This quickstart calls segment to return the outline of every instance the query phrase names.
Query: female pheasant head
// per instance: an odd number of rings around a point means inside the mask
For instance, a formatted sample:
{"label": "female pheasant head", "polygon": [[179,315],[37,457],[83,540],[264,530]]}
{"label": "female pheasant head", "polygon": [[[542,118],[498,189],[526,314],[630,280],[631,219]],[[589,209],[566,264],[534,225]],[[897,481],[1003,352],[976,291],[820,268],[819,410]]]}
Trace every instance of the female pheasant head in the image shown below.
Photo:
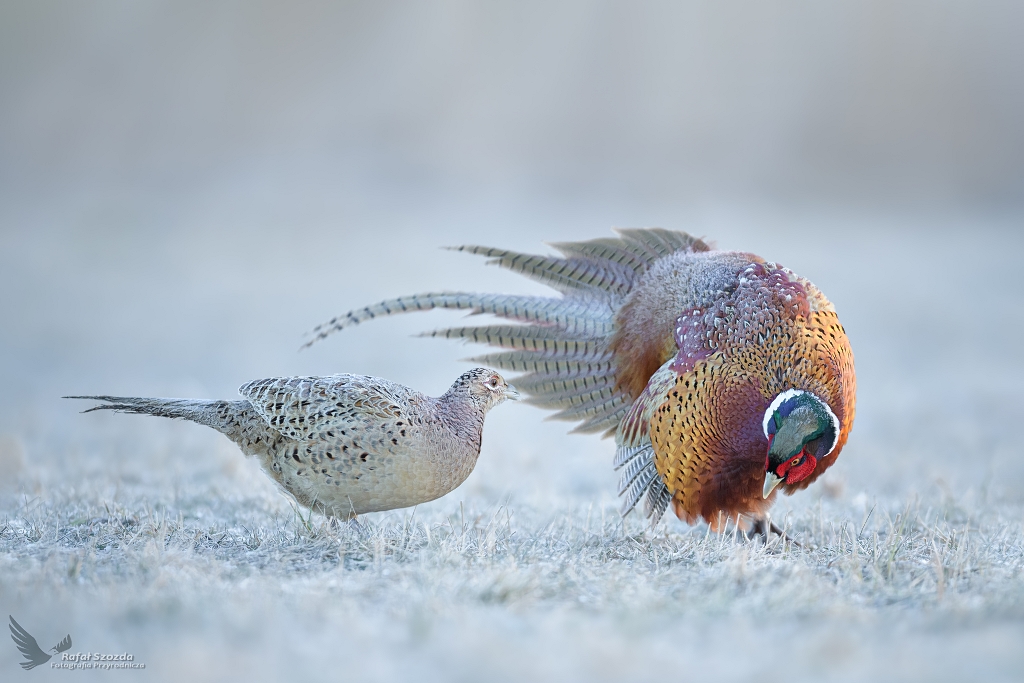
{"label": "female pheasant head", "polygon": [[767,498],[780,483],[794,484],[804,479],[812,473],[820,460],[832,452],[837,443],[840,430],[839,420],[827,404],[812,393],[797,389],[790,389],[778,395],[765,412],[763,420],[763,430],[769,442],[765,466],[766,473],[762,497]]}
{"label": "female pheasant head", "polygon": [[468,395],[469,401],[480,409],[485,412],[506,400],[518,400],[520,396],[519,392],[498,373],[493,370],[485,368],[476,368],[465,373],[459,377],[447,393],[453,396]]}

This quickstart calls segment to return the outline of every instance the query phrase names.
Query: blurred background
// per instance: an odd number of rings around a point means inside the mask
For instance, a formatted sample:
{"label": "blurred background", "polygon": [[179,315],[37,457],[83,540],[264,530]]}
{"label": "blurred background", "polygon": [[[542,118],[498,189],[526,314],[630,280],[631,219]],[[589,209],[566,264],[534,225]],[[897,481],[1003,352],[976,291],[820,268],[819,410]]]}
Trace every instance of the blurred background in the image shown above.
{"label": "blurred background", "polygon": [[[105,424],[114,433],[138,428],[191,436],[196,428],[103,416],[79,417],[61,394],[93,392],[228,397],[247,379],[289,373],[358,372],[383,375],[431,392],[442,392],[472,352],[445,341],[408,339],[413,333],[456,321],[455,313],[374,322],[297,353],[304,332],[337,313],[390,296],[442,289],[542,292],[543,288],[437,247],[468,242],[543,251],[542,242],[605,236],[612,226],[660,226],[689,232],[784,263],[818,284],[835,303],[854,343],[860,381],[858,429],[837,475],[876,490],[1008,483],[1003,493],[1024,496],[1024,476],[1012,429],[1024,415],[1020,400],[1022,308],[1017,300],[1024,180],[1024,46],[1018,38],[1024,7],[1015,2],[632,3],[590,1],[550,3],[5,2],[0,7],[0,315],[0,436],[29,468],[53,455],[69,473],[69,448]],[[593,452],[594,490],[605,490],[607,442],[564,435],[566,425],[544,425],[545,445],[507,446],[536,452],[548,476],[521,482],[525,489],[563,477],[562,487],[581,486],[579,467],[567,469],[555,453]],[[514,439],[504,424],[536,423],[544,413],[520,406],[495,415],[495,446]],[[494,486],[522,472],[515,460]],[[114,457],[103,468],[135,467]]]}
{"label": "blurred background", "polygon": [[[995,1],[733,2],[65,2],[0,2],[0,401],[0,488],[10,495],[39,495],[83,485],[116,492],[128,484],[157,496],[191,486],[228,498],[259,493],[285,511],[286,501],[217,434],[194,425],[115,415],[84,415],[61,395],[88,393],[229,398],[249,379],[286,374],[366,373],[385,376],[435,395],[445,390],[475,350],[411,334],[458,321],[454,312],[376,320],[299,352],[304,332],[334,315],[391,296],[444,289],[540,293],[544,288],[438,247],[470,242],[543,253],[543,242],[607,237],[611,227],[658,226],[685,231],[783,263],[815,282],[835,304],[854,346],[859,380],[858,418],[850,444],[820,490],[851,501],[860,496],[951,495],[1014,503],[1024,502],[1024,464],[1016,428],[1024,420],[1020,256],[1024,248],[1024,3]],[[543,422],[543,410],[510,404],[490,415],[479,468],[456,496],[485,505],[508,499],[542,505],[614,500],[611,442],[566,434],[569,424]],[[813,505],[811,495],[784,505]]]}

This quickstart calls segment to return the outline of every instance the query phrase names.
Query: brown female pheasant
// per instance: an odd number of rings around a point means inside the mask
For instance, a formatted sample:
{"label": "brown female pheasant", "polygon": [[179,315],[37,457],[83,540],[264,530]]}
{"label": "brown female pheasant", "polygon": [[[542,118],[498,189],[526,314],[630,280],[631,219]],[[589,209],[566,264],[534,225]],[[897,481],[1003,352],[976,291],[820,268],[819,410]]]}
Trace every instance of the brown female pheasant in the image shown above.
{"label": "brown female pheasant", "polygon": [[806,487],[832,465],[846,442],[854,419],[856,386],[852,350],[833,306],[812,283],[783,267],[752,254],[711,250],[707,243],[686,234],[658,229],[618,230],[619,237],[553,245],[565,258],[529,255],[473,245],[457,249],[490,257],[491,262],[545,283],[562,293],[560,298],[460,293],[437,293],[397,298],[340,316],[314,330],[314,342],[335,331],[381,315],[436,308],[467,309],[523,323],[437,330],[429,335],[464,339],[508,350],[474,359],[499,368],[526,373],[515,381],[537,406],[562,409],[553,417],[583,422],[574,431],[614,433],[618,447],[614,464],[623,471],[620,481],[624,515],[646,495],[645,512],[655,525],[671,501],[676,516],[692,525],[701,517],[718,530],[728,519],[767,534],[766,514],[779,488],[788,494]]}
{"label": "brown female pheasant", "polygon": [[460,485],[474,469],[480,450],[485,416],[491,408],[520,394],[497,373],[481,367],[462,374],[445,394],[437,399],[382,378],[345,374],[322,377],[285,377],[251,381],[240,388],[241,401],[95,396],[66,396],[103,402],[87,411],[105,410],[186,419],[218,430],[238,445],[246,455],[256,457],[266,473],[300,504],[331,517],[349,520],[359,514],[413,506],[444,496]]}

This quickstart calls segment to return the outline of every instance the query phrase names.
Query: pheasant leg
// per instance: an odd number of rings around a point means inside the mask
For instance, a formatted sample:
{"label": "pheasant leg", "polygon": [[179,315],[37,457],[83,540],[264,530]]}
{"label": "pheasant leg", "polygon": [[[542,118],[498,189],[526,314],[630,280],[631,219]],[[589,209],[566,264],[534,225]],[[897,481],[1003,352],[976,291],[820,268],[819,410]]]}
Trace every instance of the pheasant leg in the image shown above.
{"label": "pheasant leg", "polygon": [[752,539],[756,536],[760,536],[766,545],[772,533],[777,534],[781,539],[798,547],[802,547],[800,543],[796,541],[788,535],[768,518],[761,518],[755,519],[750,530],[747,533],[747,537]]}

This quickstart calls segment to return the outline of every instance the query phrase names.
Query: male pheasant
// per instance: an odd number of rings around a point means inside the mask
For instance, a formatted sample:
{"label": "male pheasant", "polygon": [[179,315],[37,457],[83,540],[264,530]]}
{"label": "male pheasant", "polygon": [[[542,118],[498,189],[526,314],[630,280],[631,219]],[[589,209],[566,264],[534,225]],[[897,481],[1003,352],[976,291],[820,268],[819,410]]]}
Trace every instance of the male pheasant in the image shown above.
{"label": "male pheasant", "polygon": [[553,245],[564,257],[539,256],[477,246],[457,248],[549,285],[561,293],[561,298],[444,292],[401,297],[342,315],[315,329],[313,342],[335,331],[377,316],[434,308],[467,309],[522,323],[443,329],[429,335],[463,339],[507,349],[474,360],[503,369],[528,373],[515,380],[534,405],[562,409],[552,417],[582,422],[574,431],[614,433],[618,447],[613,465],[624,470],[620,480],[624,515],[646,495],[645,511],[654,526],[671,502],[676,516],[692,525],[702,518],[717,530],[728,520],[768,535],[767,514],[779,487],[788,494],[806,487],[832,465],[846,442],[854,419],[856,386],[852,350],[833,306],[812,283],[787,269],[749,253],[712,250],[706,243],[687,234],[659,229],[618,230],[619,237]]}
{"label": "male pheasant", "polygon": [[238,389],[244,400],[231,401],[93,396],[68,396],[105,402],[84,412],[108,410],[186,419],[214,428],[236,443],[246,455],[258,457],[264,471],[301,504],[331,517],[349,520],[358,514],[413,506],[444,496],[460,485],[474,469],[480,450],[485,414],[506,399],[518,399],[520,394],[495,371],[479,368],[463,373],[443,396],[435,399],[396,383],[374,377],[344,374],[322,377],[292,377],[255,380]]}

